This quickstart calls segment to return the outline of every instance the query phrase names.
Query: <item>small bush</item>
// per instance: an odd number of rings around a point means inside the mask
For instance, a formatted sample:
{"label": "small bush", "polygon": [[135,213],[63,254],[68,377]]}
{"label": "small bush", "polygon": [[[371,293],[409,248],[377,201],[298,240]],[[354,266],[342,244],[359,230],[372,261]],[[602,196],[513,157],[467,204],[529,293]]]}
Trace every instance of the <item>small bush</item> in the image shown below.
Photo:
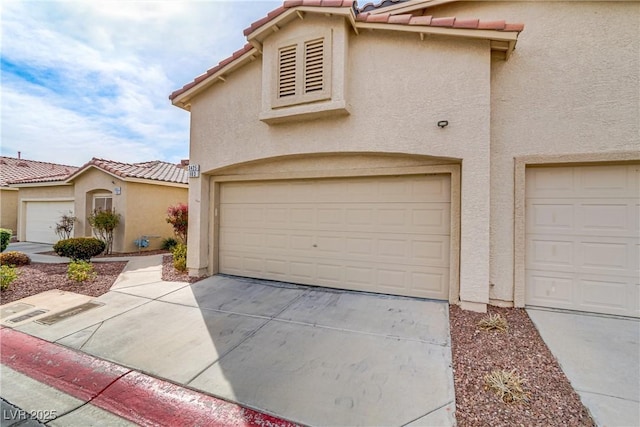
{"label": "small bush", "polygon": [[16,268],[11,266],[5,265],[0,265],[0,290],[4,291],[9,288],[10,284],[15,281],[18,277],[19,273]]}
{"label": "small bush", "polygon": [[78,282],[84,282],[88,280],[92,280],[96,278],[97,274],[94,270],[93,266],[90,262],[81,260],[80,260],[70,262],[68,268],[67,273],[67,277],[72,280]]}
{"label": "small bush", "polygon": [[173,251],[174,247],[178,244],[178,242],[175,238],[171,237],[163,239],[163,240],[161,244],[161,249],[171,251]]}
{"label": "small bush", "polygon": [[519,403],[528,402],[529,398],[529,393],[524,388],[525,379],[520,378],[515,369],[511,371],[499,370],[495,370],[488,374],[484,377],[485,383],[485,389],[491,389],[504,403]]}
{"label": "small bush", "polygon": [[73,216],[72,212],[70,210],[68,213],[64,213],[61,217],[59,222],[56,225],[55,231],[58,236],[62,239],[66,239],[70,238],[74,227],[75,222],[77,221],[77,217]]}
{"label": "small bush", "polygon": [[81,238],[71,238],[58,241],[53,247],[54,251],[60,256],[67,257],[75,261],[81,260],[85,261],[89,261],[91,258],[100,254],[105,250],[106,244],[102,241],[96,238],[79,237]]}
{"label": "small bush", "polygon": [[480,329],[489,331],[492,330],[497,330],[501,332],[508,332],[508,324],[506,319],[499,314],[490,314],[484,318],[479,321],[478,326]]}
{"label": "small bush", "polygon": [[184,243],[180,243],[175,246],[172,251],[173,255],[173,264],[175,269],[179,271],[183,272],[187,270],[186,264],[187,252],[187,247]]}
{"label": "small bush", "polygon": [[2,252],[6,249],[10,242],[12,235],[12,230],[8,229],[0,228],[0,252]]}
{"label": "small bush", "polygon": [[112,251],[114,230],[120,224],[120,214],[116,213],[115,209],[109,210],[96,209],[86,218],[98,237],[99,236],[105,243],[105,254],[110,254]]}
{"label": "small bush", "polygon": [[166,222],[170,224],[173,228],[176,236],[182,243],[187,244],[188,227],[188,205],[180,203],[175,206],[170,206],[167,211],[167,215]]}
{"label": "small bush", "polygon": [[28,265],[31,263],[31,259],[25,254],[21,252],[15,251],[9,251],[0,254],[0,264],[3,265],[15,266],[13,267],[20,266]]}

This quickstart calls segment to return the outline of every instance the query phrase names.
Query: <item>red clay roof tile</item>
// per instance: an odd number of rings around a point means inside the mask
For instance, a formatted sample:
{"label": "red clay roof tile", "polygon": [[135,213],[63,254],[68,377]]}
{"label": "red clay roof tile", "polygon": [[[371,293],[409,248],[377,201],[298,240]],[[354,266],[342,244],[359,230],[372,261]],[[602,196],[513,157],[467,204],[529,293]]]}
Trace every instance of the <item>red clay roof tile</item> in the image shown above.
{"label": "red clay roof tile", "polygon": [[187,170],[179,165],[161,161],[154,161],[131,164],[97,158],[93,158],[74,173],[71,177],[78,175],[88,168],[93,166],[112,174],[124,178],[133,178],[146,179],[156,181],[186,184],[188,183],[188,174]]}
{"label": "red clay roof tile", "polygon": [[404,14],[400,15],[391,15],[388,20],[387,22],[390,24],[409,24],[410,20],[411,20],[412,16],[411,14]]}
{"label": "red clay roof tile", "polygon": [[416,25],[431,26],[432,16],[413,16],[410,20],[409,25]]}
{"label": "red clay roof tile", "polygon": [[440,18],[432,18],[431,23],[430,25],[436,27],[452,27],[454,23],[456,18],[454,17],[442,17]]}
{"label": "red clay roof tile", "polygon": [[24,181],[35,182],[64,181],[62,180],[78,169],[78,167],[45,162],[36,161],[3,156],[0,156],[0,186],[7,187],[9,183],[20,182]]}
{"label": "red clay roof tile", "polygon": [[477,29],[496,30],[504,30],[505,26],[505,21],[503,20],[497,20],[493,21],[479,21]]}
{"label": "red clay roof tile", "polygon": [[474,29],[477,29],[479,23],[479,19],[455,19],[455,21],[453,25],[453,28]]}

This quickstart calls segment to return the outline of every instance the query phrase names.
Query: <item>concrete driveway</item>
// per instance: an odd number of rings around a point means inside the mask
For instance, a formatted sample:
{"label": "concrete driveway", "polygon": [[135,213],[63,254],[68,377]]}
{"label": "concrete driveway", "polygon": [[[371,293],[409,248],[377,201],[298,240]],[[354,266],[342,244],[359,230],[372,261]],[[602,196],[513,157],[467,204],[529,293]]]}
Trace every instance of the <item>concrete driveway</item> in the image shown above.
{"label": "concrete driveway", "polygon": [[[153,257],[132,262],[109,293],[91,300],[104,304],[48,326],[30,320],[13,326],[17,330],[91,354],[268,413],[306,425],[453,425],[455,406],[447,303],[407,298],[336,291],[218,275],[193,284],[157,281],[157,260]],[[29,304],[37,307],[47,301],[30,300]]]}
{"label": "concrete driveway", "polygon": [[540,309],[528,309],[527,311],[545,342],[560,364],[562,369],[599,426],[640,426],[640,319],[618,318],[585,313],[552,311]]}

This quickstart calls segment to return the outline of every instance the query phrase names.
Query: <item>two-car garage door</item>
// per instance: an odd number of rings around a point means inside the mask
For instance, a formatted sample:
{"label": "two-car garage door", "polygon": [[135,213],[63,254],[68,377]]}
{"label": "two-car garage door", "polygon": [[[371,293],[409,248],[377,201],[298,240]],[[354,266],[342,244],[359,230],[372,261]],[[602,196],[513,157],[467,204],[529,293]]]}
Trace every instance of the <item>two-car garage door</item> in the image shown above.
{"label": "two-car garage door", "polygon": [[401,295],[447,299],[449,290],[450,214],[451,192],[449,175],[417,175],[411,176],[377,177],[222,183],[220,190],[219,260],[221,273],[297,283]]}
{"label": "two-car garage door", "polygon": [[526,170],[526,303],[532,305],[640,317],[640,209],[640,165],[619,165],[533,168]]}
{"label": "two-car garage door", "polygon": [[73,214],[74,208],[74,201],[27,201],[24,206],[26,211],[25,216],[25,240],[29,242],[48,243],[56,243],[59,239],[55,232],[56,223],[60,222],[60,217],[64,214]]}

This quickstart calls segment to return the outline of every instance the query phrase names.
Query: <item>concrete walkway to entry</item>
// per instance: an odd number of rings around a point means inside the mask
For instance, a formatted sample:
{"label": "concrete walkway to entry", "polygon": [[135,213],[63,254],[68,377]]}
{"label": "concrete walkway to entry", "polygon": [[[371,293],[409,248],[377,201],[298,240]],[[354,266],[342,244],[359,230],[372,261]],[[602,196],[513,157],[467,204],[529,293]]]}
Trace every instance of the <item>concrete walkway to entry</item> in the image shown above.
{"label": "concrete walkway to entry", "polygon": [[[22,313],[40,308],[48,311],[35,317],[12,323],[21,313],[15,311],[1,320],[3,326],[112,362],[132,370],[201,391],[261,412],[306,425],[453,425],[455,406],[447,303],[407,298],[349,292],[222,276],[215,276],[193,284],[161,281],[161,256],[131,257],[125,270],[109,292],[97,298],[86,298],[95,304],[86,311],[66,316],[50,325],[42,321],[56,312],[73,309],[83,302],[64,296],[36,296],[14,303],[29,306]],[[59,303],[51,310],[53,299]]]}
{"label": "concrete walkway to entry", "polygon": [[546,344],[557,359],[567,377],[596,422],[600,426],[640,426],[640,319],[623,318],[576,312],[565,312],[540,309],[527,309],[528,313]]}

